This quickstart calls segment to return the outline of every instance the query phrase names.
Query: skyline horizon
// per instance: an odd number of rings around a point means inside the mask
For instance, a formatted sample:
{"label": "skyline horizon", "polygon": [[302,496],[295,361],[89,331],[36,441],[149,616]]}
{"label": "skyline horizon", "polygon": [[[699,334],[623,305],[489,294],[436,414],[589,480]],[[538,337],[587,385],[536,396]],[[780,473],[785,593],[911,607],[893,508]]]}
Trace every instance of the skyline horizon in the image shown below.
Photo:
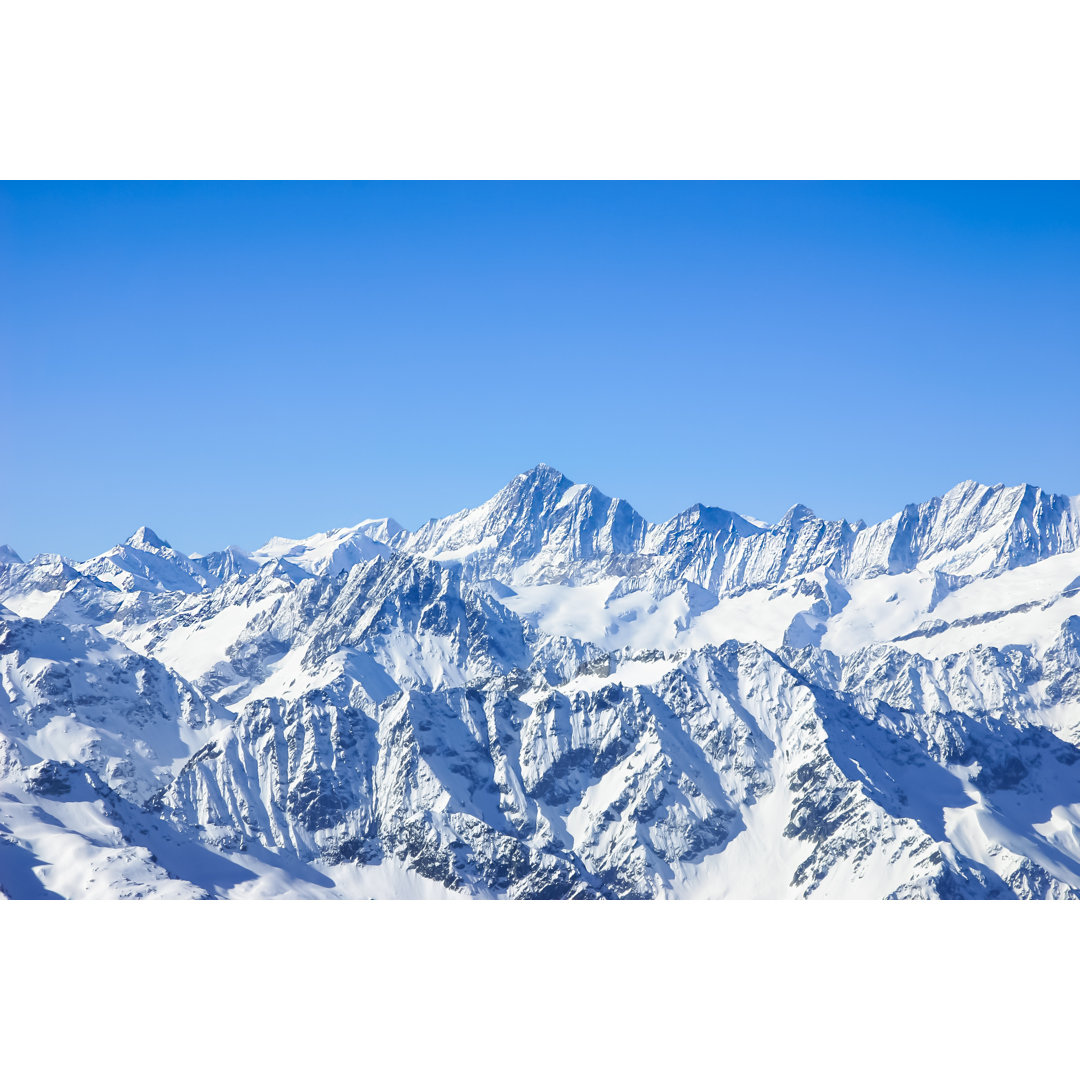
{"label": "skyline horizon", "polygon": [[993,491],[1030,487],[1052,496],[1080,500],[1080,492],[1052,491],[1034,481],[988,483],[973,477],[964,478],[925,498],[909,500],[883,517],[870,518],[842,515],[834,517],[816,512],[816,508],[798,500],[771,519],[758,517],[736,507],[696,500],[663,517],[652,516],[642,511],[633,499],[620,493],[613,493],[590,481],[573,477],[557,466],[540,460],[532,466],[516,473],[489,495],[475,503],[463,505],[446,514],[430,516],[409,524],[393,513],[374,513],[294,535],[276,533],[266,536],[258,544],[242,544],[232,541],[209,546],[187,548],[171,543],[167,529],[158,529],[152,521],[141,521],[121,538],[102,549],[76,554],[46,549],[28,555],[4,537],[0,535],[0,551],[6,550],[18,555],[25,563],[42,556],[58,556],[72,563],[86,561],[115,547],[130,543],[143,531],[149,531],[161,544],[190,558],[203,557],[212,553],[233,550],[249,555],[276,540],[287,539],[303,540],[354,528],[370,522],[386,521],[397,525],[406,533],[415,533],[425,525],[475,510],[498,496],[516,480],[542,469],[552,470],[575,486],[591,487],[604,497],[625,502],[650,525],[664,525],[694,508],[717,510],[737,515],[752,524],[767,530],[776,528],[791,511],[802,508],[809,511],[816,519],[824,521],[842,521],[854,527],[868,528],[888,521],[910,507],[921,506],[970,484]]}
{"label": "skyline horizon", "polygon": [[638,182],[554,183],[18,183],[0,182],[0,376],[6,407],[0,437],[0,539],[20,551],[101,552],[130,524],[150,523],[184,550],[212,550],[223,539],[249,549],[272,535],[305,536],[366,515],[389,515],[409,526],[482,502],[518,470],[545,459],[607,492],[620,492],[649,520],[665,520],[697,501],[773,522],[798,501],[828,519],[875,520],[943,492],[962,479],[1080,492],[1080,470],[1068,407],[1080,389],[1080,183]]}

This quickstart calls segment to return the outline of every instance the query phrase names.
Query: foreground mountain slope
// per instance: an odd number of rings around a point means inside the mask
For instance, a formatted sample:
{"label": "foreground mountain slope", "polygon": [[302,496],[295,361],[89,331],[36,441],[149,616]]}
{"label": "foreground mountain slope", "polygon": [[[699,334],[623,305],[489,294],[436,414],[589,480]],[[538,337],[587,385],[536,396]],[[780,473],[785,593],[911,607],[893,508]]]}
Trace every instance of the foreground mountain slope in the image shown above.
{"label": "foreground mountain slope", "polygon": [[963,485],[874,526],[822,520],[798,505],[773,526],[698,504],[665,523],[650,524],[627,504],[538,465],[481,505],[408,532],[388,518],[244,551],[182,556],[147,528],[98,558],[74,564],[54,556],[0,561],[0,886],[7,895],[225,896],[836,897],[1073,898],[1080,894],[1080,501],[1028,487]]}

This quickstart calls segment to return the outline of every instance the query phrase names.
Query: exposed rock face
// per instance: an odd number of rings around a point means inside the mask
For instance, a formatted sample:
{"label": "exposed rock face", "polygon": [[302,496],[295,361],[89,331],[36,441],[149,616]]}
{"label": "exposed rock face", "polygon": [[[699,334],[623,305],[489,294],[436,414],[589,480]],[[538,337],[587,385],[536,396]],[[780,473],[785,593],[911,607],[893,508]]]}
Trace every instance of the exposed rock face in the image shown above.
{"label": "exposed rock face", "polygon": [[187,558],[145,527],[106,554],[78,565],[47,555],[25,563],[5,548],[0,567],[0,886],[9,895],[461,895],[559,898],[691,896],[1072,897],[1080,893],[1080,522],[1077,499],[969,483],[874,526],[824,521],[797,505],[774,527],[698,504],[665,524],[649,524],[626,503],[539,465],[479,507],[408,532],[387,518],[301,540],[276,539],[251,554],[234,549]]}

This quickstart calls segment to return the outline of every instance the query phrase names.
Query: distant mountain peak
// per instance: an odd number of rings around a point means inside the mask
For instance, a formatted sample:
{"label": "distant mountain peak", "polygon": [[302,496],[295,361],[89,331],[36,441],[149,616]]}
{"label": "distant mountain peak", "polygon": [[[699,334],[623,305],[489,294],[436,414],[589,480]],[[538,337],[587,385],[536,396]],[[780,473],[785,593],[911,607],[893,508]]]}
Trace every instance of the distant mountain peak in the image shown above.
{"label": "distant mountain peak", "polygon": [[586,485],[576,485],[560,471],[551,466],[541,463],[517,475],[476,511],[488,507],[498,507],[502,511],[508,511],[510,507],[531,508],[535,511],[549,505],[552,499],[558,501],[569,489]]}
{"label": "distant mountain peak", "polygon": [[166,549],[171,546],[159,537],[152,529],[144,525],[138,529],[125,541],[125,545],[141,548]]}
{"label": "distant mountain peak", "polygon": [[565,475],[560,470],[544,462],[540,462],[520,475],[527,477],[548,477],[554,479],[566,479]]}
{"label": "distant mountain peak", "polygon": [[359,522],[355,528],[372,539],[385,544],[389,544],[397,537],[409,531],[392,517],[383,518],[370,518]]}
{"label": "distant mountain peak", "polygon": [[14,549],[7,545],[0,545],[0,564],[23,563],[22,559]]}
{"label": "distant mountain peak", "polygon": [[574,486],[572,481],[559,470],[545,463],[538,463],[537,465],[517,475],[507,487],[512,488],[551,488],[556,489]]}
{"label": "distant mountain peak", "polygon": [[808,522],[816,520],[817,516],[812,509],[801,503],[796,503],[788,510],[779,523],[780,526],[800,527]]}
{"label": "distant mountain peak", "polygon": [[720,507],[708,506],[698,501],[676,516],[673,520],[677,527],[695,525],[709,532],[733,532],[740,536],[747,536],[762,531],[762,525],[733,512]]}

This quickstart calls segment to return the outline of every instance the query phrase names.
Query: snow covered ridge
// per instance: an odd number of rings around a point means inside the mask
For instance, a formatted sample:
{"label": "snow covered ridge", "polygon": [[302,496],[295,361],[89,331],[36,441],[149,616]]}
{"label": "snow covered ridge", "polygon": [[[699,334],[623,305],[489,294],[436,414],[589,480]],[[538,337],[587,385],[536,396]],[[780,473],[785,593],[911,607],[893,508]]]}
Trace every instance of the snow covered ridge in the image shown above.
{"label": "snow covered ridge", "polygon": [[823,520],[796,505],[775,526],[698,504],[665,523],[648,523],[630,505],[541,465],[517,477],[484,504],[410,531],[385,518],[299,540],[275,538],[259,549],[184,556],[147,527],[86,563],[0,550],[0,891],[7,897],[839,897],[1072,898],[1080,896],[1080,498],[968,482],[876,525]]}

